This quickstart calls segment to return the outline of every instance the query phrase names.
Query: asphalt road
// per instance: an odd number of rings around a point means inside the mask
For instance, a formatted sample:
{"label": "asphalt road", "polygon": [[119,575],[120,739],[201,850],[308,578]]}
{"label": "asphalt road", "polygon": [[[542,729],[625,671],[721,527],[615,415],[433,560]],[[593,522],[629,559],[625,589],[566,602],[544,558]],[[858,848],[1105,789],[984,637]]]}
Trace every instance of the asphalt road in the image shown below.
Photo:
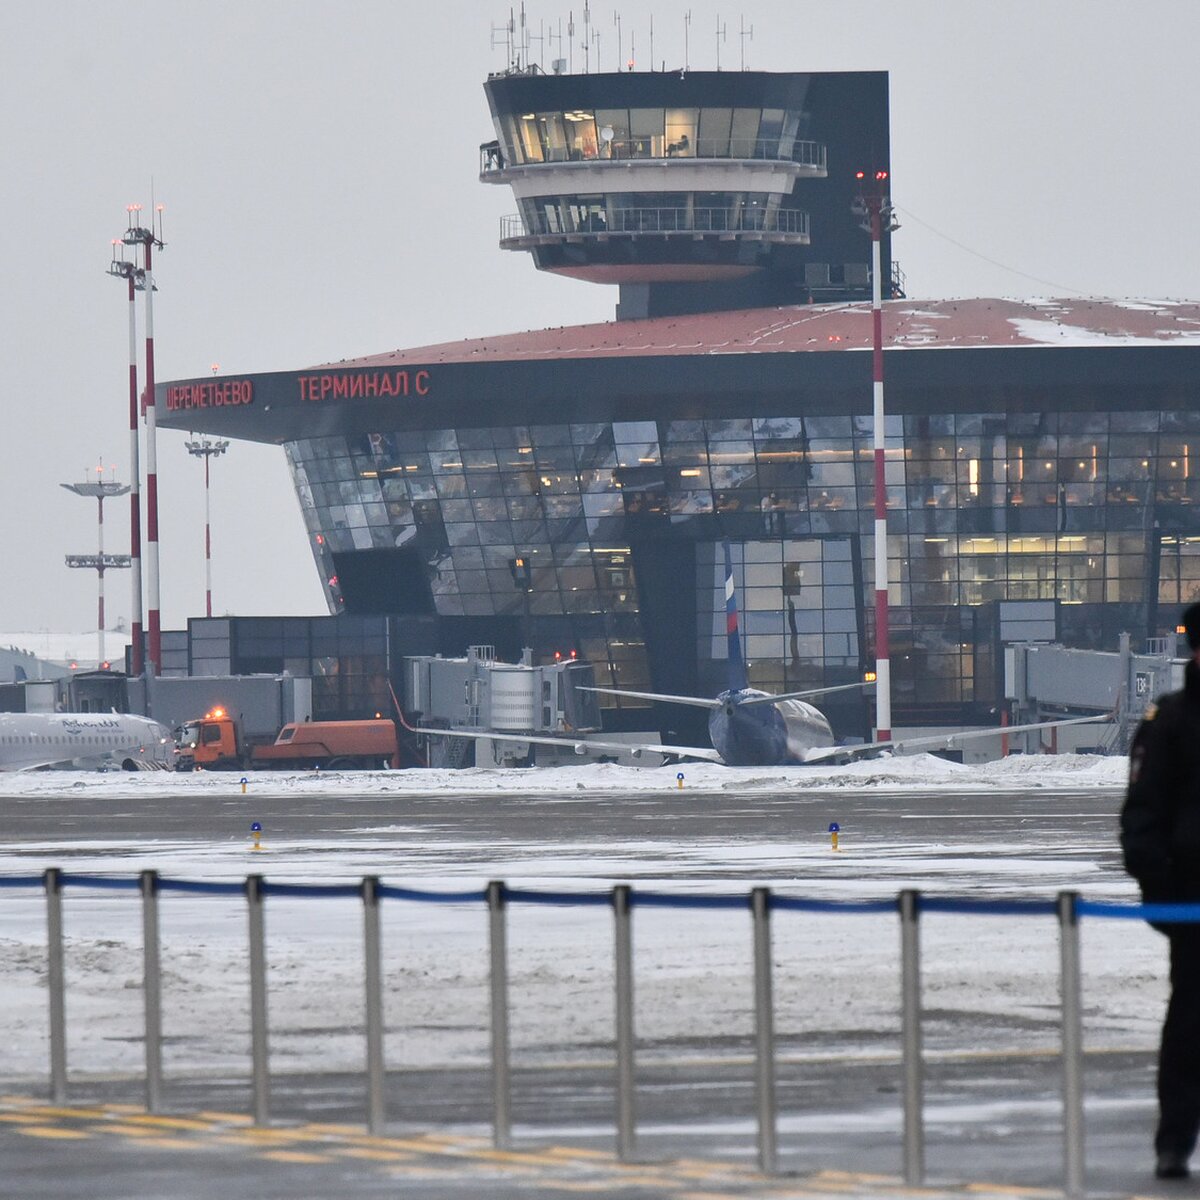
{"label": "asphalt road", "polygon": [[[144,1195],[206,1199],[229,1193],[273,1198],[407,1193],[437,1199],[594,1193],[626,1197],[907,1195],[900,1181],[899,1065],[881,1030],[878,1054],[843,1054],[835,1043],[782,1047],[778,1074],[780,1180],[756,1176],[752,1064],[729,1046],[692,1044],[638,1063],[639,1166],[614,1161],[612,1069],[562,1060],[514,1072],[515,1157],[489,1150],[490,1080],[483,1070],[395,1071],[389,1077],[387,1138],[365,1138],[360,1076],[279,1074],[272,1081],[272,1130],[247,1129],[248,1087],[244,1076],[171,1079],[165,1096],[176,1127],[147,1124],[136,1079],[91,1079],[73,1083],[68,1108],[49,1110],[36,1080],[0,1081],[1,1195],[56,1200]],[[0,799],[4,837],[0,871],[17,873],[49,864],[91,866],[102,843],[115,871],[156,843],[175,853],[247,841],[248,816],[261,822],[282,856],[266,859],[271,876],[302,878],[309,856],[344,855],[348,874],[494,870],[499,878],[518,862],[523,882],[537,884],[540,858],[555,879],[610,873],[614,855],[639,886],[663,886],[681,876],[729,887],[778,876],[803,851],[812,879],[836,880],[857,845],[879,848],[867,886],[884,895],[926,863],[938,863],[936,885],[951,890],[966,882],[998,894],[1076,886],[1080,862],[1087,861],[1090,894],[1122,894],[1125,886],[1113,840],[1119,796],[1114,792],[951,795],[871,792],[533,797],[273,796],[256,783],[253,795],[120,799],[83,795]],[[991,1036],[977,1048],[931,1055],[926,1072],[926,1157],[933,1194],[1014,1195],[1019,1188],[1055,1188],[1061,1177],[1059,1067],[1052,1053],[1014,1052]],[[1148,1178],[1154,1064],[1150,1052],[1098,1050],[1087,1057],[1089,1195],[1200,1195],[1187,1184],[1165,1189]],[[831,819],[840,823],[847,860],[813,859]],[[1027,870],[1018,883],[995,869],[996,846],[1017,847]]]}

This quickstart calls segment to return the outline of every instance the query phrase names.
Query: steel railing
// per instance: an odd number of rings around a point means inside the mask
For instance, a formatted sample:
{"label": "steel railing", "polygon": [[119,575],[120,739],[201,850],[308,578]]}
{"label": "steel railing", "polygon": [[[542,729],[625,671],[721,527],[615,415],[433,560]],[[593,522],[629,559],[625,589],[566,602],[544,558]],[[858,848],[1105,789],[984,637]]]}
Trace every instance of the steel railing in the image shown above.
{"label": "steel railing", "polygon": [[574,162],[597,163],[619,161],[667,159],[678,160],[713,159],[753,160],[795,163],[814,172],[824,173],[827,169],[827,153],[825,144],[807,140],[782,141],[778,138],[700,138],[682,135],[673,140],[660,135],[638,138],[615,138],[606,143],[602,141],[587,148],[548,147],[543,150],[544,158],[521,162],[505,159],[497,146],[489,144],[480,147],[480,175],[486,175],[515,166],[536,166]]}
{"label": "steel railing", "polygon": [[53,867],[40,875],[0,877],[0,889],[43,888],[46,900],[47,926],[50,1094],[56,1105],[68,1101],[63,891],[68,888],[139,891],[142,903],[145,1046],[145,1106],[152,1114],[162,1110],[162,1004],[158,907],[163,892],[244,896],[247,904],[251,1035],[252,1114],[256,1125],[270,1120],[269,1031],[264,907],[267,897],[361,898],[364,917],[365,1058],[366,1126],[374,1134],[385,1127],[384,998],[379,904],[385,899],[421,903],[484,903],[488,911],[493,1140],[499,1150],[512,1146],[512,1125],[506,913],[511,904],[611,907],[614,916],[616,1097],[615,1136],[618,1158],[629,1162],[636,1154],[636,1090],[632,914],[638,908],[741,910],[751,916],[754,996],[755,1096],[758,1166],[767,1175],[777,1170],[777,1117],[771,927],[772,913],[899,914],[901,953],[899,981],[904,1181],[915,1188],[924,1181],[924,1114],[919,919],[924,913],[953,913],[977,916],[1055,916],[1058,924],[1060,953],[1060,1052],[1062,1081],[1064,1192],[1071,1199],[1085,1195],[1082,1017],[1079,923],[1081,917],[1200,923],[1200,905],[1147,905],[1088,902],[1073,892],[1060,892],[1054,900],[985,900],[928,896],[906,889],[893,900],[842,902],[779,895],[762,886],[746,894],[666,894],[621,885],[603,892],[562,892],[516,889],[494,880],[483,889],[437,892],[386,885],[371,876],[356,884],[284,884],[253,874],[240,883],[167,879],[150,870],[129,878],[67,873]]}
{"label": "steel railing", "polygon": [[809,234],[809,213],[794,209],[653,207],[649,208],[617,207],[607,212],[596,211],[574,222],[574,228],[567,228],[542,216],[530,219],[514,213],[501,218],[501,241],[510,241],[533,237],[567,238],[596,237],[607,235],[681,233],[704,234],[740,234],[769,233],[807,238]]}

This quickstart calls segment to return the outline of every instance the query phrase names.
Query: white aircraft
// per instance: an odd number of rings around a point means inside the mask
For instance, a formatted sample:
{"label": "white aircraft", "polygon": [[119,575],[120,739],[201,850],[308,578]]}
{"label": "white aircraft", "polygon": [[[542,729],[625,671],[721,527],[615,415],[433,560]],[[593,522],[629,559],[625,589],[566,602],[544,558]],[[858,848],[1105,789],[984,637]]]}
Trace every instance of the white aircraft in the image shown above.
{"label": "white aircraft", "polygon": [[824,695],[873,685],[853,684],[774,695],[749,687],[741,646],[731,558],[727,543],[725,547],[727,632],[729,687],[714,699],[597,687],[582,690],[708,709],[711,748],[602,742],[598,740],[532,736],[463,729],[412,729],[425,735],[463,737],[492,742],[568,746],[581,756],[593,752],[630,754],[635,757],[651,753],[677,758],[700,759],[733,766],[778,766],[850,761],[857,758],[952,748],[973,740],[1111,720],[1109,714],[947,734],[843,746],[835,745],[828,718],[808,700]]}
{"label": "white aircraft", "polygon": [[174,745],[171,730],[147,717],[114,713],[0,713],[0,771],[15,771],[50,766],[136,770],[165,769],[171,765]]}

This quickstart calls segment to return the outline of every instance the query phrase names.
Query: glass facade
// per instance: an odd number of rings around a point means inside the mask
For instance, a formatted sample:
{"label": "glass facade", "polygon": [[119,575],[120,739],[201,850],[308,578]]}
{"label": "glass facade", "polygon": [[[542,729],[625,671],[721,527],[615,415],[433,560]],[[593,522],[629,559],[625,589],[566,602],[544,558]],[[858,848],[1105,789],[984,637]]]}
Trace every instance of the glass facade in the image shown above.
{"label": "glass facade", "polygon": [[505,114],[497,119],[497,135],[507,162],[515,165],[611,159],[668,158],[725,158],[793,160],[824,167],[824,149],[816,143],[797,137],[804,123],[803,114],[773,107],[707,107],[629,107]]}
{"label": "glass facade", "polygon": [[[409,549],[428,575],[433,610],[441,617],[507,617],[528,623],[540,653],[576,651],[596,665],[598,682],[638,688],[652,684],[653,643],[674,615],[697,654],[699,683],[722,685],[721,540],[734,545],[752,683],[771,689],[837,683],[859,676],[873,654],[873,478],[870,417],[778,415],[740,419],[632,421],[398,432],[292,441],[286,451],[333,611],[342,604],[334,556],[355,551]],[[1200,415],[1175,411],[998,413],[968,412],[889,417],[886,456],[894,695],[899,714],[995,702],[994,601],[1057,600],[1060,637],[1069,645],[1111,649],[1120,631],[1155,634],[1158,611],[1200,598]],[[532,563],[531,592],[516,587],[512,563],[520,555]],[[673,576],[647,590],[670,553]]]}

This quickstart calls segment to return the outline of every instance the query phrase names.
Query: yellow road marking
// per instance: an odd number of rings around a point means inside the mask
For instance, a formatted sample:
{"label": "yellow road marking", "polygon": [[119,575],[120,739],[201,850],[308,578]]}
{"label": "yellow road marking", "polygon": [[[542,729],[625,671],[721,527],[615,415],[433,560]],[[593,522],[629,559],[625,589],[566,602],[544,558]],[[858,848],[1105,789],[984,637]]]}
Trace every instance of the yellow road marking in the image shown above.
{"label": "yellow road marking", "polygon": [[615,1161],[615,1155],[610,1151],[601,1151],[568,1147],[550,1147],[544,1153],[548,1156],[559,1158],[573,1158],[610,1161]]}
{"label": "yellow road marking", "polygon": [[74,1108],[43,1105],[33,1105],[25,1108],[24,1112],[29,1115],[45,1117],[63,1117],[96,1118],[108,1115],[105,1109],[101,1107]]}
{"label": "yellow road marking", "polygon": [[153,1138],[158,1131],[140,1126],[123,1123],[106,1123],[92,1127],[93,1131],[139,1139]]}
{"label": "yellow road marking", "polygon": [[18,1133],[28,1136],[50,1139],[87,1139],[91,1137],[90,1133],[82,1131],[50,1126],[25,1125],[16,1127]]}
{"label": "yellow road marking", "polygon": [[379,1149],[373,1149],[366,1147],[349,1147],[334,1151],[338,1156],[360,1159],[389,1162],[412,1161],[415,1157],[412,1153]]}
{"label": "yellow road marking", "polygon": [[197,1118],[204,1120],[239,1125],[251,1125],[251,1117],[243,1113],[231,1113],[213,1110],[201,1110],[195,1114]]}
{"label": "yellow road marking", "polygon": [[318,1134],[357,1135],[362,1135],[362,1125],[318,1123],[308,1123],[301,1128]]}
{"label": "yellow road marking", "polygon": [[127,1123],[172,1129],[191,1130],[207,1130],[213,1128],[210,1122],[189,1118],[162,1116],[146,1114],[127,1117]]}
{"label": "yellow road marking", "polygon": [[331,1161],[330,1156],[325,1154],[318,1154],[309,1152],[285,1150],[271,1150],[264,1153],[262,1157],[275,1161],[312,1164],[319,1163],[327,1163]]}
{"label": "yellow road marking", "polygon": [[20,1114],[0,1114],[0,1122],[18,1124],[27,1124],[38,1119],[36,1114],[26,1113]]}

